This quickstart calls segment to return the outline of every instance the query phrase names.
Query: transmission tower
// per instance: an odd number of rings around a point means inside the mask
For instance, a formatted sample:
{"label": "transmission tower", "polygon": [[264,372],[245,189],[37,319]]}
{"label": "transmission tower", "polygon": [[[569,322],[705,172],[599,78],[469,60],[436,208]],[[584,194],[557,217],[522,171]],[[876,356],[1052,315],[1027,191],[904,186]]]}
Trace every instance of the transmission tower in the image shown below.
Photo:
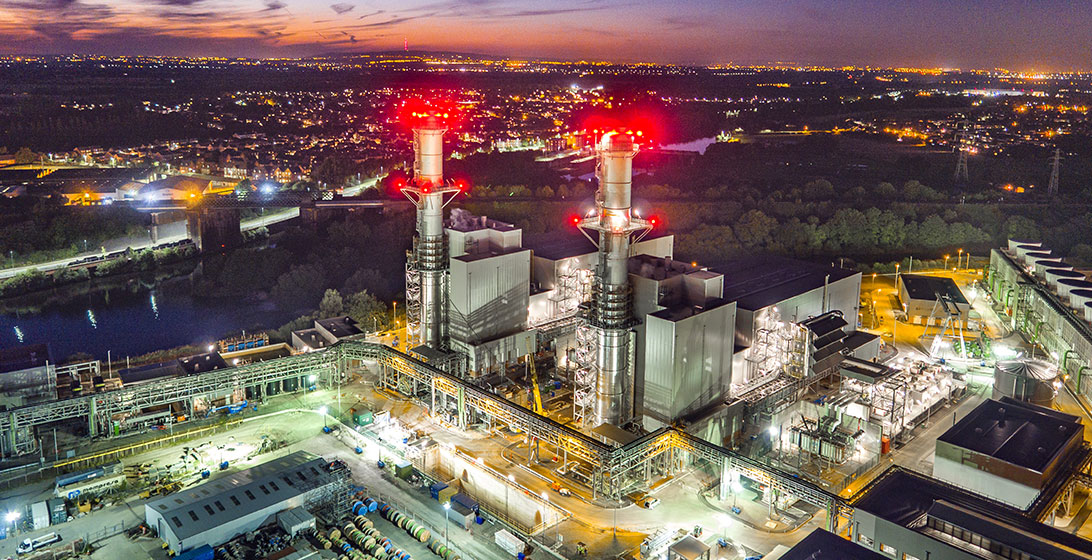
{"label": "transmission tower", "polygon": [[954,175],[956,180],[965,182],[968,181],[967,152],[968,137],[969,133],[967,120],[959,123],[959,130],[957,133],[957,140],[958,160]]}
{"label": "transmission tower", "polygon": [[1060,154],[1060,149],[1056,148],[1053,155],[1050,159],[1051,167],[1051,174],[1048,187],[1048,197],[1053,198],[1058,195],[1059,185],[1059,179],[1060,165],[1062,158]]}

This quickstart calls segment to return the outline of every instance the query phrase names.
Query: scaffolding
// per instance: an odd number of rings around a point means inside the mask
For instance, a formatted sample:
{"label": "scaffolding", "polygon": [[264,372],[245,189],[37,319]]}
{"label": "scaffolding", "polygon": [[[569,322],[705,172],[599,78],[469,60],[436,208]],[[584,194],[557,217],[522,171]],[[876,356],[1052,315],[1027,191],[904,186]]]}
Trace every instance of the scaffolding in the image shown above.
{"label": "scaffolding", "polygon": [[407,251],[407,260],[405,270],[406,284],[406,311],[407,347],[412,347],[420,344],[421,336],[421,279],[414,255],[414,251]]}
{"label": "scaffolding", "polygon": [[573,424],[585,428],[594,414],[596,386],[598,378],[598,368],[596,358],[598,352],[597,343],[598,338],[592,326],[583,321],[576,329],[576,346],[573,350],[576,365],[573,382]]}

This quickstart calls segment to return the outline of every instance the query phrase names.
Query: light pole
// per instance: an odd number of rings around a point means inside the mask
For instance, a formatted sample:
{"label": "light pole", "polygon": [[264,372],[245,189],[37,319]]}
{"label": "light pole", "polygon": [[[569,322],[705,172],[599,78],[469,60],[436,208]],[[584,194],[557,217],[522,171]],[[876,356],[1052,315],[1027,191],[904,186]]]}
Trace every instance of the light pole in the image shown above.
{"label": "light pole", "polygon": [[324,424],[324,429],[328,427],[326,415],[327,415],[328,409],[326,406],[323,406],[318,409],[318,412],[322,415]]}
{"label": "light pole", "polygon": [[957,271],[960,267],[962,262],[962,258],[963,250],[961,247],[958,251],[957,266],[956,265]]}
{"label": "light pole", "polygon": [[14,268],[14,260],[13,256],[14,252],[13,250],[9,250],[9,258],[11,262],[11,267]]}
{"label": "light pole", "polygon": [[896,263],[895,268],[896,268],[895,281],[896,289],[898,289],[899,273],[901,263]]}
{"label": "light pole", "polygon": [[16,522],[21,516],[21,512],[12,510],[8,512],[5,517],[7,522],[12,528],[12,534],[14,535],[17,529]]}
{"label": "light pole", "polygon": [[948,254],[944,255],[944,269],[947,270],[947,265],[950,258],[950,255],[946,255]]}
{"label": "light pole", "polygon": [[450,507],[450,502],[444,502],[443,506],[445,518],[445,529],[444,533],[445,537],[445,546],[449,546],[448,534],[449,514]]}

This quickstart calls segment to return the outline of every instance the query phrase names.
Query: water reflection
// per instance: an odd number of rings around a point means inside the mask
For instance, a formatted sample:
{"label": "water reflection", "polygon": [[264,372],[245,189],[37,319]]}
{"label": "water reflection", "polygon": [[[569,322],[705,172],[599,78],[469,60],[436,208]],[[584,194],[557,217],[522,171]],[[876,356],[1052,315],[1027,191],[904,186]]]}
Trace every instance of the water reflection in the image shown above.
{"label": "water reflection", "polygon": [[192,295],[188,277],[159,281],[130,281],[98,286],[80,285],[64,292],[54,291],[15,301],[0,301],[0,348],[24,344],[49,343],[55,360],[60,360],[80,351],[104,360],[109,350],[115,358],[135,356],[157,350],[190,344],[205,345],[233,332],[275,328],[294,318],[296,314],[284,311],[269,302],[244,299],[214,300],[197,298]]}

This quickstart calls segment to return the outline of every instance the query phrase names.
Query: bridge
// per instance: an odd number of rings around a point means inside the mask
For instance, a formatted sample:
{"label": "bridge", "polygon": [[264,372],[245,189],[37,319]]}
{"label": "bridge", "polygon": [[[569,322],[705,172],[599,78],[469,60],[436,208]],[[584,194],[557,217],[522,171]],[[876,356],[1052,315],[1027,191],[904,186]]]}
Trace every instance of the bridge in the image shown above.
{"label": "bridge", "polygon": [[199,250],[228,248],[241,244],[243,240],[240,228],[240,210],[263,208],[300,208],[299,216],[307,223],[316,224],[333,214],[358,209],[382,209],[387,203],[382,200],[368,200],[357,198],[342,198],[329,191],[316,192],[282,192],[269,194],[260,192],[249,192],[220,196],[206,196],[195,198],[191,202],[183,200],[155,201],[132,205],[133,209],[154,213],[170,211],[182,211],[186,212],[188,237],[193,240]]}
{"label": "bridge", "polygon": [[192,418],[196,399],[215,399],[240,393],[257,396],[281,390],[298,390],[310,386],[312,379],[327,384],[353,364],[366,361],[378,363],[382,387],[407,395],[433,411],[453,411],[458,426],[464,429],[474,422],[505,425],[525,434],[529,443],[551,445],[559,455],[577,457],[592,468],[591,487],[595,495],[621,501],[627,492],[650,478],[650,470],[655,467],[672,474],[699,461],[721,472],[721,497],[726,496],[730,471],[738,472],[779,493],[789,494],[828,511],[828,524],[832,528],[852,512],[846,502],[836,495],[793,474],[763,464],[730,449],[724,448],[672,427],[664,427],[624,445],[608,445],[573,428],[508,401],[413,356],[380,344],[350,339],[322,350],[203,373],[161,380],[110,391],[21,407],[0,413],[0,449],[6,457],[36,452],[37,430],[53,423],[80,421],[86,423],[90,435],[110,437],[114,418],[141,415],[146,408],[180,404]]}

